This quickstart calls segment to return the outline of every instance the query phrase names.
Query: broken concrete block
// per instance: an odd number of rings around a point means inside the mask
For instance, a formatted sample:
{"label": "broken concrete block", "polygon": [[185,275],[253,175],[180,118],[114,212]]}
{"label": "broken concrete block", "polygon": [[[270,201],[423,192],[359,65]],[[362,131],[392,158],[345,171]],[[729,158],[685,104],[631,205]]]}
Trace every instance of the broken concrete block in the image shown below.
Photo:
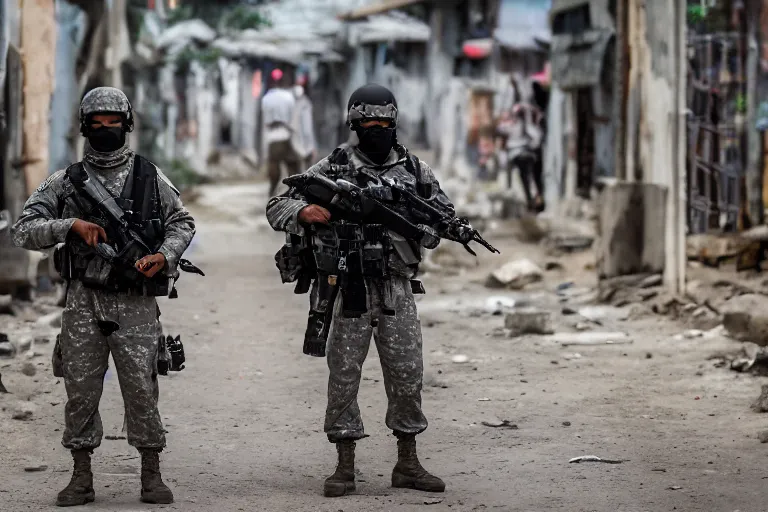
{"label": "broken concrete block", "polygon": [[723,316],[723,324],[729,336],[742,341],[749,341],[762,346],[768,346],[768,297],[758,294],[747,294],[731,298],[721,309]]}
{"label": "broken concrete block", "polygon": [[756,412],[761,413],[768,412],[768,385],[762,385],[760,395],[751,406],[752,410]]}
{"label": "broken concrete block", "polygon": [[644,272],[663,273],[666,255],[665,236],[667,221],[667,201],[668,191],[666,187],[647,183],[630,183],[622,182],[605,188],[599,196],[598,221],[600,238],[596,248],[598,273],[599,278],[613,277]]}
{"label": "broken concrete block", "polygon": [[509,330],[510,337],[514,337],[526,334],[552,334],[554,331],[551,325],[551,316],[550,312],[537,310],[532,308],[528,308],[508,313],[505,318],[505,328]]}
{"label": "broken concrete block", "polygon": [[543,272],[538,266],[528,259],[523,259],[509,262],[490,274],[485,286],[492,288],[508,288],[518,290],[522,289],[527,285],[536,282],[541,281],[543,277]]}

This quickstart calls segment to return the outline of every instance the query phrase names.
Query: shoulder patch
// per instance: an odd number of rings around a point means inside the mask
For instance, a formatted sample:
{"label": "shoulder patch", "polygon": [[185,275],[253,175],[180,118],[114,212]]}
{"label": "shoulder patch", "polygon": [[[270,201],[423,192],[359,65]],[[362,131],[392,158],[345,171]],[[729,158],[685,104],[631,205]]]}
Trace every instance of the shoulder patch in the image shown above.
{"label": "shoulder patch", "polygon": [[155,167],[157,171],[157,175],[165,184],[169,186],[174,193],[178,196],[180,196],[180,191],[176,188],[165,174],[155,165]]}
{"label": "shoulder patch", "polygon": [[59,178],[66,172],[61,170],[56,172],[51,175],[39,185],[35,191],[35,193],[39,193],[43,191],[49,187],[55,180]]}

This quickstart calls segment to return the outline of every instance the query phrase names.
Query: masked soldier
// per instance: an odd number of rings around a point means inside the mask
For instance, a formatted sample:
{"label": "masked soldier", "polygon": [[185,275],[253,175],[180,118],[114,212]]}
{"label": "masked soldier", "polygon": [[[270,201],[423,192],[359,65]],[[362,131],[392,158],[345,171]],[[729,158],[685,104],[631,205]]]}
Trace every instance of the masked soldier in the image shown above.
{"label": "masked soldier", "polygon": [[[63,312],[60,342],[61,366],[68,398],[65,410],[65,428],[62,444],[73,454],[74,470],[70,484],[58,494],[57,506],[76,506],[95,501],[90,455],[101,443],[103,431],[98,409],[110,352],[115,364],[125,405],[128,443],[141,453],[141,501],[149,503],[172,504],[174,495],[161,479],[159,456],[166,443],[158,407],[157,363],[159,340],[159,308],[155,297],[169,294],[179,261],[195,234],[194,220],[183,206],[178,192],[153,163],[132,152],[125,135],[132,130],[134,119],[131,105],[123,92],[113,88],[103,87],[92,90],[84,97],[80,109],[81,132],[86,139],[84,160],[52,175],[29,198],[18,221],[11,230],[15,245],[32,250],[42,250],[64,243],[55,253],[56,266],[67,283],[66,305]],[[112,256],[124,249],[115,239],[118,229],[89,194],[100,189],[105,196],[115,200],[129,227],[151,251],[130,266]]]}
{"label": "masked soldier", "polygon": [[[328,399],[324,429],[330,442],[337,444],[338,463],[335,473],[326,479],[324,488],[325,496],[341,496],[355,489],[354,457],[355,441],[366,437],[357,400],[362,368],[373,333],[381,363],[388,402],[386,424],[397,438],[398,460],[392,474],[392,487],[412,488],[425,491],[442,492],[446,488],[444,482],[424,469],[417,458],[415,437],[428,427],[421,406],[422,378],[423,374],[422,337],[414,297],[415,282],[410,281],[416,276],[422,247],[435,248],[440,240],[435,236],[426,236],[419,240],[409,240],[389,232],[393,248],[381,263],[387,269],[380,278],[355,275],[350,269],[348,278],[364,280],[363,296],[354,297],[344,289],[331,301],[332,317],[326,355],[329,368]],[[395,97],[388,89],[371,83],[355,91],[348,102],[348,126],[358,135],[359,143],[353,146],[344,145],[306,171],[335,179],[344,179],[362,186],[365,179],[391,178],[408,187],[425,199],[453,214],[453,205],[443,192],[429,167],[397,143],[396,132],[398,113]],[[311,204],[293,187],[284,194],[272,198],[268,203],[266,213],[272,228],[303,237],[305,232],[334,226],[336,220],[328,210],[316,204]],[[318,281],[312,287],[311,303],[317,303]],[[407,219],[411,214],[404,205],[394,205]],[[357,310],[357,314],[348,314],[350,310]]]}

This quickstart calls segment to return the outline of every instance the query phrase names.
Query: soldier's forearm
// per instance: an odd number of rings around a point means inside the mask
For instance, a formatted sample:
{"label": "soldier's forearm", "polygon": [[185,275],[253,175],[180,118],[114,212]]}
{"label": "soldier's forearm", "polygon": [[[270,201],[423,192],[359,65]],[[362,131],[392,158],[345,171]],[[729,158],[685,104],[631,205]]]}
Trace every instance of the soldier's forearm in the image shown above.
{"label": "soldier's forearm", "polygon": [[310,204],[305,201],[300,199],[295,199],[284,197],[277,197],[270,200],[267,206],[267,218],[270,225],[275,231],[283,231],[299,235],[303,234],[303,229],[298,220],[298,216],[301,210]]}
{"label": "soldier's forearm", "polygon": [[189,218],[182,221],[178,220],[166,226],[166,233],[164,241],[158,251],[161,254],[165,257],[167,266],[171,271],[175,270],[179,260],[186,250],[191,242],[196,232],[195,225],[191,217],[187,215]]}
{"label": "soldier's forearm", "polygon": [[11,229],[12,242],[18,247],[30,250],[40,250],[49,248],[66,241],[66,237],[76,220],[77,219],[59,219],[51,220],[39,217],[35,218],[31,218],[23,216]]}

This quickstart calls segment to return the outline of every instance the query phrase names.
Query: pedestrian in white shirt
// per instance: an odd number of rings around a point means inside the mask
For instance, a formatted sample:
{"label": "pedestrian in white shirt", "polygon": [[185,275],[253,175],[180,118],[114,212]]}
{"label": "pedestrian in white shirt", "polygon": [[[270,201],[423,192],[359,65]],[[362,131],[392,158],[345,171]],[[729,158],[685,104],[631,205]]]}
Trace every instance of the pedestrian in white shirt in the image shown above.
{"label": "pedestrian in white shirt", "polygon": [[270,183],[269,196],[274,196],[281,177],[281,164],[285,164],[289,176],[301,172],[301,165],[300,158],[295,150],[291,141],[293,134],[292,125],[296,103],[293,92],[288,89],[286,78],[280,69],[274,69],[271,75],[271,87],[262,99],[262,115],[265,141],[267,145],[267,170]]}

